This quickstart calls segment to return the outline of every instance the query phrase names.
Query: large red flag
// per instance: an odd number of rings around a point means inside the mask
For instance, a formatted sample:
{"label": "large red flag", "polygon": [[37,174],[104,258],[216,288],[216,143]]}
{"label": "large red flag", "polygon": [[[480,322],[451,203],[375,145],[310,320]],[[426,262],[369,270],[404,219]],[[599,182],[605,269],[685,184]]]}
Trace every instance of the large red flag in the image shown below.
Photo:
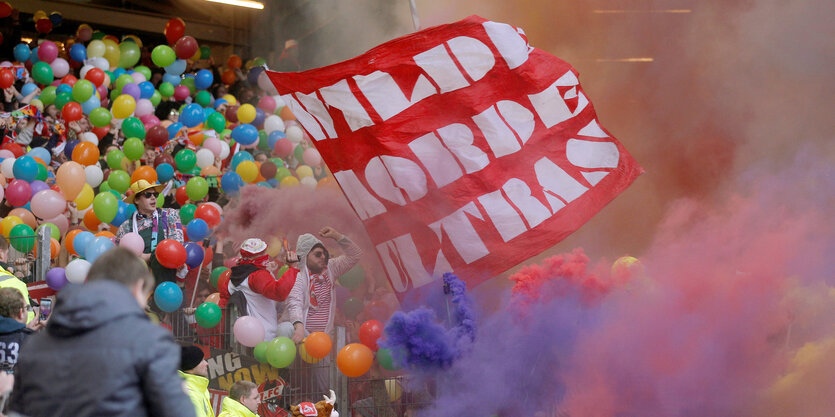
{"label": "large red flag", "polygon": [[625,188],[643,171],[620,143],[599,125],[594,109],[579,84],[576,71],[564,61],[528,45],[524,32],[515,27],[472,16],[456,23],[435,27],[387,42],[358,57],[331,66],[298,73],[267,72],[271,81],[311,138],[367,230],[392,284],[399,295],[432,282],[444,272],[454,272],[473,286],[545,250],[576,230]]}

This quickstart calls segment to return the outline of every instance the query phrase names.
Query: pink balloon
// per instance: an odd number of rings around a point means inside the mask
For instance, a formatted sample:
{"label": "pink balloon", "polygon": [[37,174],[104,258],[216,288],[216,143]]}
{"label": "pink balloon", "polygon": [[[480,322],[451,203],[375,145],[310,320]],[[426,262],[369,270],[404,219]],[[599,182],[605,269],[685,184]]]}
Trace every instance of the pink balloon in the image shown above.
{"label": "pink balloon", "polygon": [[173,96],[176,100],[181,101],[186,99],[190,94],[188,87],[182,85],[178,85],[180,86],[175,87],[174,95]]}
{"label": "pink balloon", "polygon": [[46,189],[36,193],[32,198],[31,203],[31,207],[33,214],[40,218],[51,218],[60,215],[66,210],[67,202],[61,194],[56,191],[50,189]]}
{"label": "pink balloon", "polygon": [[66,76],[69,72],[69,64],[65,59],[61,58],[56,58],[49,64],[52,68],[54,77],[59,78]]}
{"label": "pink balloon", "polygon": [[0,149],[0,159],[13,158],[15,157],[13,153],[10,151],[6,149]]}
{"label": "pink balloon", "polygon": [[274,99],[270,95],[265,95],[260,99],[258,103],[258,107],[266,113],[270,114],[274,112],[276,108],[276,103]]}
{"label": "pink balloon", "polygon": [[119,243],[119,246],[127,249],[139,255],[143,253],[145,245],[144,241],[138,233],[130,232],[123,235]]}
{"label": "pink balloon", "polygon": [[56,79],[58,80],[55,80],[49,85],[57,87],[58,86],[62,83],[62,80],[60,79]]}
{"label": "pink balloon", "polygon": [[1,202],[4,197],[5,193],[4,188],[0,187],[0,200]]}
{"label": "pink balloon", "polygon": [[274,147],[274,153],[278,156],[283,158],[289,155],[293,152],[294,145],[290,140],[285,137],[278,140]]}
{"label": "pink balloon", "polygon": [[140,118],[144,125],[146,130],[147,130],[159,124],[160,120],[156,117],[156,115],[152,113],[141,117]]}
{"label": "pink balloon", "polygon": [[252,347],[259,343],[264,341],[265,337],[265,330],[262,323],[256,318],[252,316],[241,316],[235,322],[233,328],[233,332],[237,341],[243,346]]}
{"label": "pink balloon", "polygon": [[31,189],[30,184],[23,180],[15,179],[10,182],[7,186],[5,192],[8,203],[15,207],[20,207],[26,204],[31,199]]}
{"label": "pink balloon", "polygon": [[107,87],[103,84],[97,87],[96,88],[97,92],[99,93],[100,97],[106,97],[108,96],[108,92]]}
{"label": "pink balloon", "polygon": [[56,44],[51,41],[47,40],[39,44],[37,54],[39,60],[51,64],[58,56],[58,48]]}
{"label": "pink balloon", "polygon": [[62,214],[60,214],[50,219],[45,219],[40,222],[40,224],[47,223],[51,223],[57,226],[62,236],[64,236],[68,230],[69,226],[69,222],[66,216]]}
{"label": "pink balloon", "polygon": [[322,163],[322,158],[319,152],[314,148],[309,148],[304,150],[302,158],[306,164],[312,167],[320,167]]}
{"label": "pink balloon", "polygon": [[140,118],[146,115],[154,113],[154,107],[152,103],[147,99],[141,99],[136,102],[135,115]]}
{"label": "pink balloon", "polygon": [[202,144],[202,147],[211,151],[216,157],[219,156],[222,149],[221,147],[220,140],[214,137],[207,137]]}
{"label": "pink balloon", "polygon": [[142,82],[147,81],[143,73],[136,71],[130,75],[137,84]]}

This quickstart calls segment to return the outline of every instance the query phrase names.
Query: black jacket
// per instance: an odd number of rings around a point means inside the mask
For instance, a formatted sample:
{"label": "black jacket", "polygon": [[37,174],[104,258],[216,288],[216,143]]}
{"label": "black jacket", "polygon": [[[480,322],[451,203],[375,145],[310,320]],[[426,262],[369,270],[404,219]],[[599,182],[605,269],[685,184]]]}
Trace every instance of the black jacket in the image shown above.
{"label": "black jacket", "polygon": [[22,352],[16,373],[10,409],[31,417],[50,416],[194,416],[194,408],[182,388],[182,379],[177,375],[180,359],[180,349],[174,342],[170,332],[150,322],[127,287],[114,281],[98,281],[88,284],[67,286],[58,294],[54,311],[44,331],[29,338]]}
{"label": "black jacket", "polygon": [[24,324],[17,321],[11,318],[0,316],[0,356],[0,366],[4,369],[12,369],[19,359],[20,353],[20,349],[27,337],[32,331],[26,328]]}

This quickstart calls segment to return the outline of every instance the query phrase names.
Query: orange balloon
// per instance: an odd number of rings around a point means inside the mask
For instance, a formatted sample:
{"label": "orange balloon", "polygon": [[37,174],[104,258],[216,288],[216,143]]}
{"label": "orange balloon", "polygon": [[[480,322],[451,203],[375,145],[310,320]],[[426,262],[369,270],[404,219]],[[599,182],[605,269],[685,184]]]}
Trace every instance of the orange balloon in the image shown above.
{"label": "orange balloon", "polygon": [[51,238],[50,243],[50,251],[51,259],[55,259],[60,253],[60,244],[57,239],[53,238]]}
{"label": "orange balloon", "polygon": [[155,170],[152,166],[146,165],[142,165],[135,170],[131,176],[131,184],[141,179],[145,180],[152,184],[156,183],[158,178],[157,174]]}
{"label": "orange balloon", "polygon": [[109,231],[105,231],[96,232],[94,236],[99,237],[106,237],[111,239],[115,238],[115,235]]}
{"label": "orange balloon", "polygon": [[321,179],[320,179],[317,184],[317,189],[323,189],[327,188],[332,189],[338,189],[338,186],[334,180],[330,177],[325,177]]}
{"label": "orange balloon", "polygon": [[[56,182],[67,201],[73,201],[81,191],[86,183],[86,176],[84,166],[76,162],[69,161],[63,163],[59,168],[56,174]],[[96,147],[89,142],[82,142],[75,147],[77,148],[83,144],[87,144]],[[75,155],[75,148],[72,154]],[[98,153],[98,147],[95,152]]]}
{"label": "orange balloon", "polygon": [[15,208],[10,211],[8,215],[11,216],[16,216],[20,218],[23,222],[25,224],[29,226],[33,229],[36,229],[38,226],[37,220],[30,210],[23,208]]}
{"label": "orange balloon", "polygon": [[221,75],[221,80],[224,84],[229,85],[233,85],[236,80],[236,76],[233,70],[225,70]]}
{"label": "orange balloon", "polygon": [[203,141],[205,140],[205,136],[202,132],[202,126],[200,126],[196,129],[189,129],[188,137],[194,144],[198,146],[202,145]]}
{"label": "orange balloon", "polygon": [[65,249],[72,255],[78,255],[73,248],[73,240],[77,234],[82,231],[79,229],[74,229],[67,232],[66,236],[64,237],[63,242]]}
{"label": "orange balloon", "polygon": [[90,209],[85,214],[83,218],[83,222],[86,228],[90,231],[95,232],[98,228],[99,224],[103,223],[96,217],[94,210]]}
{"label": "orange balloon", "polygon": [[93,165],[98,161],[100,154],[97,146],[90,142],[81,142],[76,145],[72,153],[72,160],[85,166]]}
{"label": "orange balloon", "polygon": [[311,332],[306,338],[304,342],[305,349],[310,356],[317,359],[326,357],[330,353],[332,346],[331,338],[325,332]]}
{"label": "orange balloon", "polygon": [[219,293],[213,293],[206,297],[206,298],[205,302],[209,302],[217,304],[220,302],[220,297]]}
{"label": "orange balloon", "polygon": [[242,64],[242,61],[240,57],[234,54],[230,55],[227,61],[227,65],[228,67],[233,69],[238,68],[240,68]]}
{"label": "orange balloon", "polygon": [[371,368],[373,361],[373,354],[370,348],[360,343],[353,343],[347,345],[340,350],[337,356],[337,365],[340,371],[345,375],[349,377],[358,377],[364,374]]}
{"label": "orange balloon", "polygon": [[296,120],[295,116],[293,114],[290,110],[288,106],[284,106],[280,111],[279,115],[281,119],[286,120],[284,121],[292,120]]}
{"label": "orange balloon", "polygon": [[253,182],[256,183],[262,182],[266,181],[266,178],[260,173],[261,163],[262,162],[255,161],[256,166],[258,169],[258,174],[256,178]]}
{"label": "orange balloon", "polygon": [[218,176],[221,174],[217,167],[213,165],[209,165],[201,169],[200,175],[203,176]]}

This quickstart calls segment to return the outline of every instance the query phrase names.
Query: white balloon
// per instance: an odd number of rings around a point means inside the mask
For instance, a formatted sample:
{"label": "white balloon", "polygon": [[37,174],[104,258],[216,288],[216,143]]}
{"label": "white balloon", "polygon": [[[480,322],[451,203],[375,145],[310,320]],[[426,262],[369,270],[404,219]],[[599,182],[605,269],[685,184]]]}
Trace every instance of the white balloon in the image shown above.
{"label": "white balloon", "polygon": [[299,127],[294,125],[295,126],[288,126],[285,132],[287,138],[294,144],[299,144],[303,140],[304,136],[303,130]]}
{"label": "white balloon", "polygon": [[87,63],[92,65],[106,72],[109,68],[109,63],[106,58],[100,57],[95,57],[90,59],[89,60],[88,58]]}
{"label": "white balloon", "polygon": [[212,165],[214,162],[215,155],[212,151],[208,149],[203,148],[196,151],[196,165],[201,168]]}
{"label": "white balloon", "polygon": [[50,66],[53,70],[53,74],[55,78],[61,78],[65,76],[69,73],[70,68],[68,62],[64,59],[59,57],[54,60],[50,63]]}
{"label": "white balloon", "polygon": [[221,149],[219,157],[223,160],[224,160],[229,156],[230,152],[230,148],[228,143],[224,141],[221,141]]}
{"label": "white balloon", "polygon": [[285,125],[283,121],[279,116],[275,115],[270,115],[265,119],[264,126],[265,131],[268,135],[276,130],[280,131],[284,131]]}
{"label": "white balloon", "polygon": [[278,337],[286,337],[290,338],[293,336],[294,330],[293,324],[289,322],[280,322],[277,328],[276,335]]}
{"label": "white balloon", "polygon": [[73,283],[80,284],[84,283],[91,265],[87,260],[81,259],[75,259],[66,266],[65,271],[68,281]]}
{"label": "white balloon", "polygon": [[143,73],[136,71],[129,75],[133,78],[133,79],[136,84],[146,81],[146,79]]}
{"label": "white balloon", "polygon": [[311,189],[315,189],[317,185],[317,180],[312,176],[307,176],[309,177],[305,177],[300,180],[301,185],[305,186]]}
{"label": "white balloon", "polygon": [[16,159],[14,158],[5,158],[0,165],[0,172],[8,179],[14,178],[13,171],[13,166]]}
{"label": "white balloon", "polygon": [[80,137],[81,142],[90,142],[97,146],[98,146],[99,142],[99,140],[95,133],[91,132],[83,132]]}
{"label": "white balloon", "polygon": [[85,167],[86,181],[92,188],[98,187],[102,183],[103,179],[103,173],[100,167],[96,165],[92,165]]}
{"label": "white balloon", "polygon": [[258,87],[265,91],[267,94],[272,95],[277,94],[277,90],[270,80],[265,71],[264,71],[259,74],[257,81]]}
{"label": "white balloon", "polygon": [[90,69],[94,68],[96,67],[90,64],[85,64],[80,70],[80,75],[79,79],[84,79],[86,74]]}

